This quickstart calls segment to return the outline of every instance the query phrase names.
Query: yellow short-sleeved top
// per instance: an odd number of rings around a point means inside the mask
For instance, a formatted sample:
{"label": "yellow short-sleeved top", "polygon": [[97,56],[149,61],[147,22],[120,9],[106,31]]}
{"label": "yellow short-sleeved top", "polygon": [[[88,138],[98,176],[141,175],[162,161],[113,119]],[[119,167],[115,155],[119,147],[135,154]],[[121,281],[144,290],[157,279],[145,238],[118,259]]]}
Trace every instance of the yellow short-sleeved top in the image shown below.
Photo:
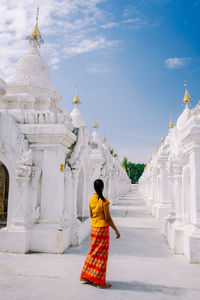
{"label": "yellow short-sleeved top", "polygon": [[98,197],[99,196],[95,193],[90,199],[89,204],[92,211],[92,219],[91,226],[98,227],[110,226],[109,225],[109,224],[105,219],[104,213],[103,206],[108,204],[110,203],[108,199],[105,196],[105,201],[104,201]]}

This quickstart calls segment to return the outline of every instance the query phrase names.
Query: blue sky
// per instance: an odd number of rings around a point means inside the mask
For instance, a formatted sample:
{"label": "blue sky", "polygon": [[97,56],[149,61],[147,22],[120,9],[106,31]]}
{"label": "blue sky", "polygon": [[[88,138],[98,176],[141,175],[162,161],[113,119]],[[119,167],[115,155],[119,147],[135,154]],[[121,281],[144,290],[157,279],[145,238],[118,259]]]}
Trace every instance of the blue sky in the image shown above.
{"label": "blue sky", "polygon": [[17,60],[24,52],[25,43],[24,38],[28,28],[32,27],[34,21],[35,7],[40,4],[40,29],[45,43],[41,48],[41,53],[50,65],[52,83],[63,97],[61,103],[69,113],[73,108],[72,100],[77,83],[79,96],[82,103],[80,109],[85,117],[88,126],[91,131],[95,112],[99,126],[99,133],[102,137],[105,130],[109,145],[122,157],[126,156],[134,162],[146,162],[157,145],[159,146],[162,134],[166,135],[168,131],[169,116],[171,113],[174,123],[184,108],[182,101],[184,94],[184,81],[188,80],[188,87],[192,100],[192,107],[198,103],[200,96],[200,41],[199,37],[200,21],[199,17],[200,9],[200,1],[168,0],[90,0],[58,1],[54,0],[34,1],[21,1],[14,0],[6,1],[2,0],[0,4],[0,43],[1,56],[5,58],[0,68],[0,77],[9,81]]}

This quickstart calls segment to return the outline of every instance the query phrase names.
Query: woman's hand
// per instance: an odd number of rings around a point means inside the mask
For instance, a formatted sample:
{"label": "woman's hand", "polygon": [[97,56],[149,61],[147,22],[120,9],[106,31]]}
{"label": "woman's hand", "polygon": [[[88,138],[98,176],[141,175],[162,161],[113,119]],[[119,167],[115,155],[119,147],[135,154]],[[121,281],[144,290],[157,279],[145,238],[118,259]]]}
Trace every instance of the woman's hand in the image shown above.
{"label": "woman's hand", "polygon": [[120,234],[118,230],[114,233],[116,233],[116,239],[119,239],[120,238]]}
{"label": "woman's hand", "polygon": [[116,239],[119,239],[120,238],[120,234],[113,221],[110,215],[109,204],[109,203],[103,206],[104,210],[104,213],[105,219],[109,224],[115,232],[116,234]]}

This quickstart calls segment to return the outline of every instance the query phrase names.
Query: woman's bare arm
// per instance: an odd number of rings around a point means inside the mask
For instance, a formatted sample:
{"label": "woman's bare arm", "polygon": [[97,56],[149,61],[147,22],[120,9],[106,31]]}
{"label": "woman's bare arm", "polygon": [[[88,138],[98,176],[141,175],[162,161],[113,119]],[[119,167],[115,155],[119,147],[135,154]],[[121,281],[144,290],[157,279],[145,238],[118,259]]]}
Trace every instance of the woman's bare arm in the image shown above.
{"label": "woman's bare arm", "polygon": [[105,219],[113,229],[115,232],[116,233],[116,237],[117,239],[120,238],[120,234],[112,219],[111,214],[110,216],[109,204],[107,204],[103,206],[104,211]]}

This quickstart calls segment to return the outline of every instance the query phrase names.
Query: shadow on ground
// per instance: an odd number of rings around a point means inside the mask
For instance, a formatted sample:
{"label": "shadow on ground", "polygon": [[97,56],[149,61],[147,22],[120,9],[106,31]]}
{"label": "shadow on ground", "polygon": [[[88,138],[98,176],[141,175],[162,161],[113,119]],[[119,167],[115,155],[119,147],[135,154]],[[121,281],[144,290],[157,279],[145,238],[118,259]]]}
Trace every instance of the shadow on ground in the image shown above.
{"label": "shadow on ground", "polygon": [[[159,285],[144,283],[135,281],[131,282],[114,281],[110,281],[113,290],[126,290],[138,292],[157,293],[174,296],[182,296],[187,294],[188,290],[187,288],[174,287]],[[200,295],[200,290],[198,290],[194,289],[193,291],[199,292]]]}

